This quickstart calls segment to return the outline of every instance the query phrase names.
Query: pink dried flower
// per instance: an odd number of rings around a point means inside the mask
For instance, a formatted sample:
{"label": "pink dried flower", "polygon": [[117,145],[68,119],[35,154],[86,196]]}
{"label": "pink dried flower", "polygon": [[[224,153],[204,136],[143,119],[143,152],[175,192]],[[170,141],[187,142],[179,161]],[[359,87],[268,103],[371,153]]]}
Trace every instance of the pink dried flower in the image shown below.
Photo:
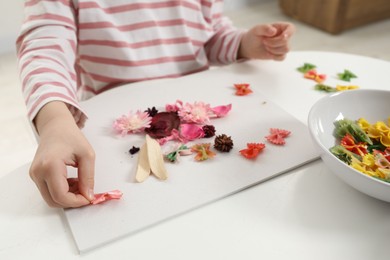
{"label": "pink dried flower", "polygon": [[203,138],[205,134],[203,130],[202,126],[197,125],[193,124],[181,124],[180,127],[180,134],[185,140],[190,141],[201,138]]}
{"label": "pink dried flower", "polygon": [[229,113],[232,107],[232,105],[230,104],[228,105],[224,105],[218,106],[211,108],[212,111],[214,115],[212,116],[215,117],[223,117],[228,114],[228,111]]}
{"label": "pink dried flower", "polygon": [[139,110],[135,113],[129,112],[128,116],[124,115],[114,121],[113,128],[123,136],[130,133],[135,133],[144,131],[146,127],[147,128],[150,127],[151,119],[151,118],[147,112],[142,112]]}
{"label": "pink dried flower", "polygon": [[167,104],[165,107],[166,112],[177,112],[182,108],[183,104],[184,103],[180,100],[175,100],[177,101],[173,104]]}
{"label": "pink dried flower", "polygon": [[178,112],[178,113],[180,117],[184,122],[191,123],[202,124],[207,123],[211,120],[209,118],[213,113],[213,112],[209,104],[205,104],[204,102],[196,102],[192,104],[188,103],[186,103]]}

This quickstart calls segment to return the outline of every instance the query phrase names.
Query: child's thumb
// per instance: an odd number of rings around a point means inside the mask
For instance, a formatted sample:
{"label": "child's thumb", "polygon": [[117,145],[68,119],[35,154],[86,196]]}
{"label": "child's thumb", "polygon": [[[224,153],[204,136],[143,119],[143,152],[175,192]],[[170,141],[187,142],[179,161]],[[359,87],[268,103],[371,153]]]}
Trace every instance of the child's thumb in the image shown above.
{"label": "child's thumb", "polygon": [[86,198],[91,201],[94,199],[94,170],[95,162],[94,158],[80,158],[79,162],[78,163],[78,169],[79,189],[80,193]]}
{"label": "child's thumb", "polygon": [[277,31],[277,29],[271,25],[267,24],[263,25],[258,25],[253,28],[254,33],[256,36],[265,37],[271,37],[276,35]]}

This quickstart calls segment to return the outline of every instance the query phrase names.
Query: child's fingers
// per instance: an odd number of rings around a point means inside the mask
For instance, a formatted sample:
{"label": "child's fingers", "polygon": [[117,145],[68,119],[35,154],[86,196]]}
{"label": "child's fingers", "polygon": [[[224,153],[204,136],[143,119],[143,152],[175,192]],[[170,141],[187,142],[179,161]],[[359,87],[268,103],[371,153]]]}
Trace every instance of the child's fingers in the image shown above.
{"label": "child's fingers", "polygon": [[271,25],[267,24],[260,24],[262,25],[257,25],[252,28],[250,32],[254,35],[258,37],[272,37],[276,35],[277,31],[278,30]]}
{"label": "child's fingers", "polygon": [[274,55],[282,55],[287,53],[288,51],[289,53],[289,46],[285,45],[278,47],[270,47],[266,46],[266,50]]}
{"label": "child's fingers", "polygon": [[282,22],[278,22],[280,23],[273,23],[272,26],[276,28],[278,32],[275,36],[277,36],[284,35],[285,37],[289,38],[294,34],[295,30],[296,30],[294,25],[290,23]]}
{"label": "child's fingers", "polygon": [[94,199],[94,191],[93,193],[94,185],[94,175],[95,159],[95,155],[92,149],[91,151],[87,151],[83,154],[77,158],[78,162],[78,169],[79,187],[80,193],[86,198],[91,201]]}
{"label": "child's fingers", "polygon": [[45,201],[50,207],[55,208],[61,208],[61,205],[60,205],[53,200],[46,184],[46,182],[42,181],[35,181],[35,183],[39,190],[41,194],[41,195]]}
{"label": "child's fingers", "polygon": [[46,182],[48,190],[53,201],[61,207],[63,208],[74,207],[79,207],[87,205],[90,203],[84,196],[80,194],[76,194],[69,192],[69,188],[68,181],[66,177],[66,167],[61,162],[52,163],[54,164],[51,169],[50,174],[47,175]]}

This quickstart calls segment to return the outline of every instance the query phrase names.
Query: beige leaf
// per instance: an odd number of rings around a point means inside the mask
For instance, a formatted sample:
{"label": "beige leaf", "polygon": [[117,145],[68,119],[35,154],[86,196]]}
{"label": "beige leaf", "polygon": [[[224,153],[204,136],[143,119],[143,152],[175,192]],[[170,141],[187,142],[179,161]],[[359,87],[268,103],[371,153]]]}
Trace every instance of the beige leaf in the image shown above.
{"label": "beige leaf", "polygon": [[136,176],[136,181],[141,182],[143,182],[150,174],[151,170],[148,157],[147,146],[145,142],[141,148],[139,153],[137,169]]}
{"label": "beige leaf", "polygon": [[168,176],[164,163],[163,156],[160,145],[156,140],[152,138],[148,135],[146,135],[146,141],[147,151],[151,172],[158,178],[162,180],[166,180]]}

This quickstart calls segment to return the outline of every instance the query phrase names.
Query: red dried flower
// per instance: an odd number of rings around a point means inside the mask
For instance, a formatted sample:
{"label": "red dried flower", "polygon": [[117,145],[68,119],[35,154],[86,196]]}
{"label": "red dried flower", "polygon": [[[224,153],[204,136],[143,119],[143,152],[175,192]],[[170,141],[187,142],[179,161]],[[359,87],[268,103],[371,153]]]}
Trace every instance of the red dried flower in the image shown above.
{"label": "red dried flower", "polygon": [[180,119],[177,113],[175,112],[160,112],[155,115],[152,119],[151,124],[150,122],[150,127],[145,129],[145,132],[151,136],[152,138],[157,139],[165,137],[170,136],[173,129],[178,129],[180,125]]}

